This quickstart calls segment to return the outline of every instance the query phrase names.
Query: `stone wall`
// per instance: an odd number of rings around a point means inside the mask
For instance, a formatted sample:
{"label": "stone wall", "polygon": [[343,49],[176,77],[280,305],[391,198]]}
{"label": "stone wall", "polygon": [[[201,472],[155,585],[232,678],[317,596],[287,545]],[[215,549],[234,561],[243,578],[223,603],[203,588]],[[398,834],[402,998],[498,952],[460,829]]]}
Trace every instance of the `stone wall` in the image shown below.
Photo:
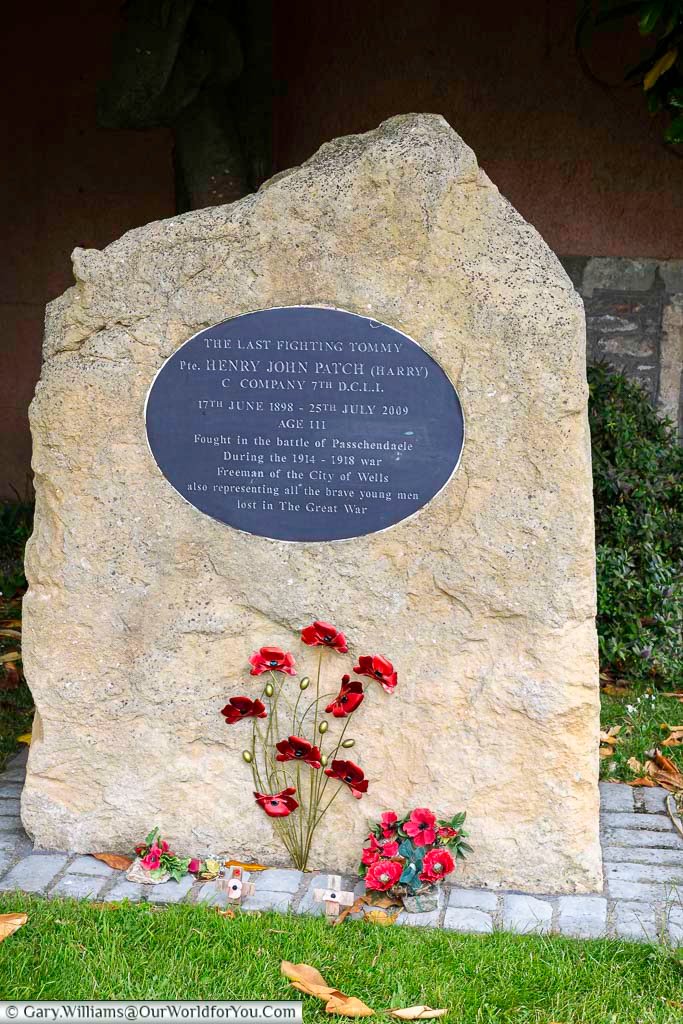
{"label": "stone wall", "polygon": [[588,257],[568,257],[561,260],[584,301],[587,327],[587,357],[589,362],[603,360],[641,384],[653,404],[678,427],[679,434],[683,439],[683,411],[682,390],[683,368],[683,261]]}

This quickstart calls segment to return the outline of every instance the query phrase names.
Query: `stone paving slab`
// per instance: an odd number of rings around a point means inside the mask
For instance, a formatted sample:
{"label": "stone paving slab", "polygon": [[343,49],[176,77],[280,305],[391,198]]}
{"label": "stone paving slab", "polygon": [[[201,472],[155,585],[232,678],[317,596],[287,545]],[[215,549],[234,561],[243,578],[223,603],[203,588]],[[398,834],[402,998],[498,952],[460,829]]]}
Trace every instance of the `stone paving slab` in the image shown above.
{"label": "stone paving slab", "polygon": [[0,881],[0,890],[11,890],[18,889],[25,892],[38,893],[44,892],[46,888],[65,866],[68,860],[68,854],[31,854],[18,862]]}
{"label": "stone paving slab", "polygon": [[493,919],[491,915],[475,908],[469,907],[449,907],[445,911],[443,925],[445,929],[466,933],[480,933],[485,934],[492,933],[494,929]]}
{"label": "stone paving slab", "polygon": [[67,872],[88,875],[108,877],[114,874],[114,870],[105,863],[94,858],[88,855],[81,855],[68,865]]}
{"label": "stone paving slab", "polygon": [[474,890],[460,889],[454,888],[450,890],[448,901],[448,908],[469,908],[476,909],[480,911],[495,912],[497,908],[498,900],[497,894],[491,891],[472,889]]}
{"label": "stone paving slab", "polygon": [[646,903],[634,902],[618,902],[615,906],[615,932],[616,936],[637,941],[657,941],[658,933],[655,909]]}
{"label": "stone paving slab", "polygon": [[[416,927],[441,927],[453,931],[486,935],[498,929],[534,934],[557,933],[577,938],[614,937],[646,942],[664,938],[674,944],[683,944],[683,841],[665,810],[666,791],[655,789],[636,790],[623,784],[600,785],[602,806],[601,817],[605,881],[605,893],[588,895],[534,895],[446,886],[437,910],[421,914],[400,913],[397,924]],[[114,902],[125,900],[159,903],[195,902],[225,907],[228,897],[212,882],[195,882],[191,876],[152,887],[126,881],[125,875],[90,856],[35,849],[23,831],[17,810],[26,754],[22,752],[22,761],[13,761],[4,775],[0,775],[0,891],[17,890],[50,896],[63,895]],[[306,874],[293,869],[272,868],[250,875],[256,891],[242,902],[242,910],[323,914],[325,909],[314,899],[315,888],[326,888],[327,874]],[[365,890],[360,879],[342,876],[342,887],[359,895]]]}
{"label": "stone paving slab", "polygon": [[546,934],[550,932],[553,911],[553,907],[550,902],[525,894],[506,894],[503,899],[502,923],[504,930],[526,934]]}
{"label": "stone paving slab", "polygon": [[610,828],[601,830],[601,837],[603,845],[615,845],[645,847],[667,848],[679,850],[683,848],[683,840],[677,831],[672,832],[652,831],[645,829],[632,830],[627,827],[620,828]]}
{"label": "stone paving slab", "polygon": [[606,934],[608,904],[606,898],[598,896],[565,896],[558,899],[558,917],[557,922],[559,931],[564,935],[579,938],[598,938]]}
{"label": "stone paving slab", "polygon": [[143,901],[145,897],[144,891],[145,887],[142,883],[129,882],[121,872],[121,876],[116,881],[112,888],[107,891],[105,896],[106,902],[116,902],[126,900],[133,902]]}
{"label": "stone paving slab", "polygon": [[97,876],[65,873],[51,890],[49,895],[91,899],[99,896],[105,884],[105,879]]}

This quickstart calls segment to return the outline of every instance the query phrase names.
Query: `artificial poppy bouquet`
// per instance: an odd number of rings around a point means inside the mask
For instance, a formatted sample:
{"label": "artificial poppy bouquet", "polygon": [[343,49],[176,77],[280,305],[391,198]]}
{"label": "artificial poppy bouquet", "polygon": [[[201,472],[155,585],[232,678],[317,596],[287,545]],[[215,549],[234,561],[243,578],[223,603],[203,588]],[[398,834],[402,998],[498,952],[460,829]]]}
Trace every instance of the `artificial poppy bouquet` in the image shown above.
{"label": "artificial poppy bouquet", "polygon": [[174,852],[170,850],[168,842],[161,838],[159,828],[155,827],[147,836],[145,840],[134,848],[137,858],[133,866],[134,870],[133,876],[135,880],[149,881],[153,883],[159,883],[171,878],[178,882],[188,873],[198,874],[205,863],[196,858],[180,858]]}
{"label": "artificial poppy bouquet", "polygon": [[[259,808],[272,819],[280,838],[297,868],[306,870],[314,834],[326,812],[340,792],[346,791],[359,801],[369,788],[361,766],[346,758],[345,752],[355,745],[355,738],[347,736],[348,726],[372,689],[365,680],[373,680],[389,695],[397,686],[397,674],[391,662],[379,655],[362,655],[353,668],[353,674],[363,677],[357,680],[335,668],[335,660],[349,651],[345,634],[329,623],[316,621],[302,630],[300,640],[307,647],[318,648],[314,685],[305,673],[294,683],[298,673],[295,656],[277,647],[265,646],[254,652],[249,659],[251,676],[266,677],[258,697],[232,696],[221,712],[227,725],[234,726],[248,719],[251,724],[251,737],[241,757],[251,768],[255,788],[254,797]],[[330,676],[337,676],[333,685],[325,680]]]}
{"label": "artificial poppy bouquet", "polygon": [[465,813],[459,813],[449,820],[438,820],[433,812],[427,808],[415,808],[401,819],[392,811],[385,812],[378,823],[371,827],[361,858],[359,873],[364,878],[367,890],[385,893],[398,898],[411,909],[424,910],[436,905],[437,900],[433,889],[455,870],[457,858],[463,858],[472,848],[464,841],[468,834],[463,829]]}

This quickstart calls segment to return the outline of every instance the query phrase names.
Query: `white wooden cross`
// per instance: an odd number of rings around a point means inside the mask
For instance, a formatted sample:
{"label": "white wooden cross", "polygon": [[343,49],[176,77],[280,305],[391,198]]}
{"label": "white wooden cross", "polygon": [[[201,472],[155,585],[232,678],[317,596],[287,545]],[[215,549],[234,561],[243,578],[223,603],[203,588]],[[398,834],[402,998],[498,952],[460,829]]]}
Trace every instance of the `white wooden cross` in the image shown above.
{"label": "white wooden cross", "polygon": [[339,916],[341,906],[352,906],[354,902],[354,896],[353,892],[341,890],[341,877],[337,875],[327,875],[327,889],[314,889],[314,897],[316,902],[324,902],[325,906],[325,914],[328,919],[332,919]]}
{"label": "white wooden cross", "polygon": [[233,867],[229,876],[224,874],[225,869],[221,869],[221,873],[218,882],[218,889],[222,891],[226,892],[228,901],[232,903],[241,903],[243,898],[253,894],[256,886],[252,883],[248,882],[244,879],[242,869],[238,867]]}

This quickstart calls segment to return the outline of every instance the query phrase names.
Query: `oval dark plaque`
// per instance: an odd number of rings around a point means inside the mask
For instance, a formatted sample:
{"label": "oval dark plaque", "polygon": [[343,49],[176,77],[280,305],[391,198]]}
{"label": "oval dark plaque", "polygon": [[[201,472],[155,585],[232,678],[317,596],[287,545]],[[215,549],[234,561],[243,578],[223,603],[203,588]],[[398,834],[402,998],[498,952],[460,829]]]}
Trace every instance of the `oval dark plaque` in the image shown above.
{"label": "oval dark plaque", "polygon": [[414,514],[444,487],[458,464],[463,444],[463,416],[458,396],[444,371],[416,342],[387,325],[338,309],[314,307],[279,307],[244,314],[203,330],[183,344],[162,366],[149,391],[146,406],[146,425],[151,452],[165,477],[187,501],[204,513],[239,530],[274,539],[292,541],[326,541],[350,538],[386,529]]}

